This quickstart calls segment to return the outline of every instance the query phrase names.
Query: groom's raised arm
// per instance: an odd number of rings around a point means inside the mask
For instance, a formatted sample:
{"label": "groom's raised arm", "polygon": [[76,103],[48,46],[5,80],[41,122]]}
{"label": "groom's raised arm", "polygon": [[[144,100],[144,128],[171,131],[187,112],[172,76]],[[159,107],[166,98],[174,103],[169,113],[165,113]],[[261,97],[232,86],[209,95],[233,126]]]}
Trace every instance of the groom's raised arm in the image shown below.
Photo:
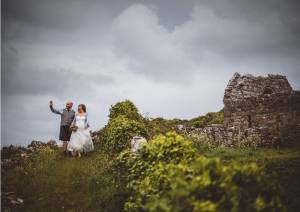
{"label": "groom's raised arm", "polygon": [[61,115],[62,113],[62,111],[60,110],[54,109],[53,106],[53,101],[50,101],[49,104],[50,109],[53,113]]}

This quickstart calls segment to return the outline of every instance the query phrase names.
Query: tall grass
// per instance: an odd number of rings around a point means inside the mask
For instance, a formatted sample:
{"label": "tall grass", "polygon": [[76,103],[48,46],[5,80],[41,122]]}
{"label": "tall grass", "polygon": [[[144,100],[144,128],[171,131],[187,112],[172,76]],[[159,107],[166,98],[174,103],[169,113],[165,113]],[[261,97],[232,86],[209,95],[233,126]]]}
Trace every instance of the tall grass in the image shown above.
{"label": "tall grass", "polygon": [[20,198],[24,199],[24,204],[20,209],[20,211],[46,211],[54,211],[69,210],[73,209],[85,211],[120,211],[122,207],[122,203],[123,199],[121,187],[114,182],[109,170],[110,159],[108,154],[104,154],[100,149],[92,154],[81,158],[71,158],[65,157],[59,149],[42,148],[39,153],[21,166],[17,167],[13,170],[9,170],[2,179],[2,190],[7,191],[13,191],[17,193]]}

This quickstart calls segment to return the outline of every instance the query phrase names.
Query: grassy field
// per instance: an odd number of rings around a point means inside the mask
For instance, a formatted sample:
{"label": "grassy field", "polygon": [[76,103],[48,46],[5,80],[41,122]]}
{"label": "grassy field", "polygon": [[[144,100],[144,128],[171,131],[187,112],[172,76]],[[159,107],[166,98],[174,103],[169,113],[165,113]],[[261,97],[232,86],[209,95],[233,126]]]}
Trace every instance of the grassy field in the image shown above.
{"label": "grassy field", "polygon": [[[18,211],[122,211],[123,204],[127,196],[125,186],[116,184],[114,181],[110,166],[113,156],[106,154],[96,145],[96,151],[89,155],[78,158],[69,158],[62,155],[61,150],[57,149],[42,149],[38,154],[22,165],[13,169],[6,171],[2,178],[2,192],[15,192],[17,196],[23,199],[24,203],[19,207]],[[255,162],[266,169],[270,176],[270,180],[273,180],[281,186],[280,194],[283,201],[289,211],[300,211],[300,148],[288,149],[241,149],[223,148],[219,147],[217,148],[198,148],[200,153],[208,157],[220,157],[224,163],[234,160],[240,161],[244,163]],[[2,204],[2,212],[6,207]]]}

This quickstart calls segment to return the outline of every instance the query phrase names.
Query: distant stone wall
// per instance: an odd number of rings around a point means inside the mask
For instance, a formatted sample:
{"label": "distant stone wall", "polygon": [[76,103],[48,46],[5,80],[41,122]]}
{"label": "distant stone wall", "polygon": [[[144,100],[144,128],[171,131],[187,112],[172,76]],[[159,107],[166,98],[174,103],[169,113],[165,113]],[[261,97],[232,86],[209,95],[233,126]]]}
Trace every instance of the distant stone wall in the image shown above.
{"label": "distant stone wall", "polygon": [[[268,128],[261,127],[259,128],[255,127],[242,130],[238,128],[234,127],[230,127],[228,128],[223,125],[213,125],[203,128],[181,128],[178,133],[184,134],[190,138],[197,138],[197,136],[206,135],[209,140],[205,142],[214,146],[235,147],[274,147],[279,146],[281,142],[279,138],[271,134]],[[197,139],[196,140],[197,143]]]}

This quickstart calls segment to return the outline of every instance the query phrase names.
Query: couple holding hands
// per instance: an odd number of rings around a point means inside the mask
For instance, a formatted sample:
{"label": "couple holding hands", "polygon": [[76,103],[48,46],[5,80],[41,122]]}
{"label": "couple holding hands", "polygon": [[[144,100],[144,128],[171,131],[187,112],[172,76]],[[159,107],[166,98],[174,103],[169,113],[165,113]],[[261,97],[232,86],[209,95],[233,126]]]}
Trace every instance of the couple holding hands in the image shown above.
{"label": "couple holding hands", "polygon": [[60,115],[61,117],[60,131],[59,138],[63,143],[63,149],[65,154],[71,153],[75,157],[81,157],[81,153],[86,153],[94,150],[92,139],[89,130],[89,125],[87,117],[86,108],[85,104],[79,104],[77,113],[72,109],[73,103],[68,101],[65,108],[61,110],[54,109],[53,105],[53,101],[49,101],[50,110],[54,113]]}

